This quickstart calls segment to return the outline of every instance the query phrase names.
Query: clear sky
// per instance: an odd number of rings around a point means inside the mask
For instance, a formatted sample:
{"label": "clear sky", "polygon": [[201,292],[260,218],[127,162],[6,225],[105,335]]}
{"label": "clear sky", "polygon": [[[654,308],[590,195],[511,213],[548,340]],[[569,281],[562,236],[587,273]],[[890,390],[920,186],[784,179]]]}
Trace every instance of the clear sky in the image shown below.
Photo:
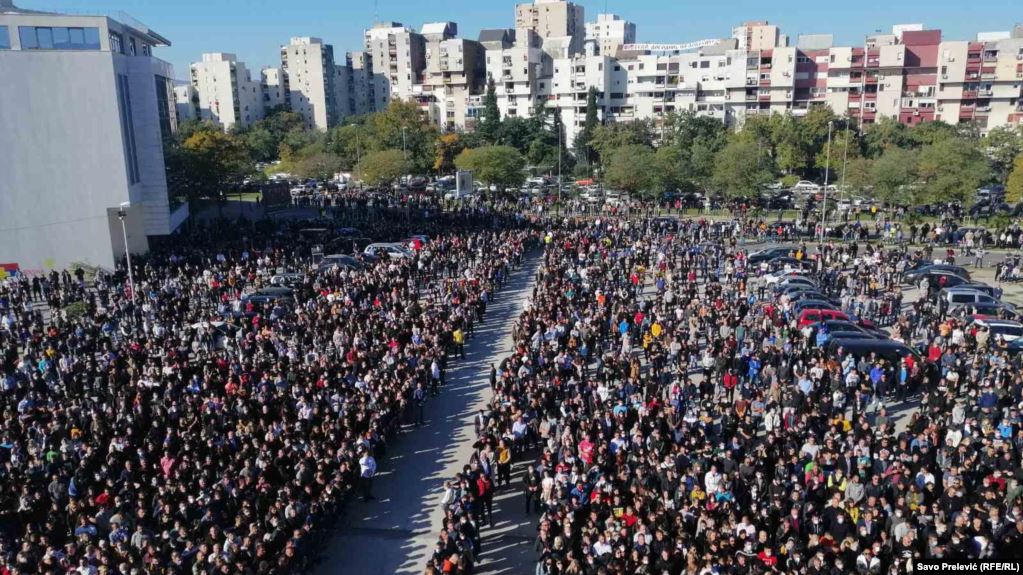
{"label": "clear sky", "polygon": [[[293,36],[318,36],[334,46],[336,56],[361,48],[363,30],[376,21],[399,21],[418,30],[424,22],[453,21],[459,24],[460,36],[474,39],[481,28],[513,27],[515,0],[269,0],[15,0],[15,4],[25,8],[86,14],[126,12],[172,41],[173,47],[158,50],[156,55],[174,64],[176,77],[187,78],[188,63],[198,60],[203,52],[234,52],[254,71],[265,65],[279,65],[279,46]],[[732,27],[746,20],[765,19],[778,26],[794,40],[798,34],[833,33],[837,44],[861,44],[865,35],[898,23],[922,23],[931,28],[940,28],[947,39],[972,39],[978,31],[1008,30],[1014,22],[1023,21],[1022,0],[864,0],[809,2],[802,0],[575,0],[585,7],[587,21],[595,20],[595,14],[608,10],[636,23],[639,42],[682,42],[729,36]]]}

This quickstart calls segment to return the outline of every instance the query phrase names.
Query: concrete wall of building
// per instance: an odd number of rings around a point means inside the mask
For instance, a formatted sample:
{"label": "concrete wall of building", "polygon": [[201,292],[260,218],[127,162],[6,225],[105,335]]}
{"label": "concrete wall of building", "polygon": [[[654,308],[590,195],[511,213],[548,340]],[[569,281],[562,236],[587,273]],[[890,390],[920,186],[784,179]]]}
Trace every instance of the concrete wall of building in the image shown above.
{"label": "concrete wall of building", "polygon": [[125,201],[143,199],[139,193],[135,199],[129,188],[125,150],[119,133],[121,124],[112,53],[104,52],[82,52],[69,59],[66,53],[51,51],[0,51],[0,75],[7,85],[20,87],[0,91],[0,140],[11,143],[0,156],[0,256],[2,263],[17,263],[24,269],[62,268],[76,261],[110,268],[113,264],[107,210]]}

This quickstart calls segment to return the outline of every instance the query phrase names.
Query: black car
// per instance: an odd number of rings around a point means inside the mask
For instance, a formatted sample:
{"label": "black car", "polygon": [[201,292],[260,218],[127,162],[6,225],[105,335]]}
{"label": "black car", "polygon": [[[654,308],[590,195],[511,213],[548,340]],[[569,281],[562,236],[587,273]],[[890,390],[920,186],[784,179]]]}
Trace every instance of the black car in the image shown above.
{"label": "black car", "polygon": [[960,266],[945,264],[927,264],[910,270],[905,272],[904,277],[905,281],[912,284],[919,283],[921,277],[936,272],[949,273],[960,277],[967,281],[970,281],[970,274],[966,269]]}
{"label": "black car", "polygon": [[768,262],[780,257],[787,257],[793,252],[794,248],[788,247],[777,247],[760,250],[749,254],[747,258],[747,263],[751,265],[758,265],[763,262]]}

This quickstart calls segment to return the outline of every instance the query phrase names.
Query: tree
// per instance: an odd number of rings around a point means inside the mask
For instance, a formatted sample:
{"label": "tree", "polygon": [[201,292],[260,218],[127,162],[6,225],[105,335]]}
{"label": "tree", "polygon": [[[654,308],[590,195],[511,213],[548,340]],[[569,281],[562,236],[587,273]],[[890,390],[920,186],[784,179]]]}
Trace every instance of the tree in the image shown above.
{"label": "tree", "polygon": [[648,194],[652,192],[655,181],[654,175],[657,170],[655,153],[649,146],[638,144],[630,144],[615,149],[603,157],[604,169],[604,181],[607,186],[624,191],[632,195],[644,192]]}
{"label": "tree", "polygon": [[908,132],[907,127],[895,118],[884,116],[874,123],[870,124],[865,127],[863,136],[865,156],[869,158],[879,158],[885,150],[892,147],[901,148],[907,148],[914,144]]}
{"label": "tree", "polygon": [[454,161],[457,156],[465,147],[458,133],[449,133],[440,136],[437,143],[433,170],[439,174],[450,173],[455,169]]}
{"label": "tree", "polygon": [[408,172],[408,167],[401,149],[390,149],[379,151],[371,152],[363,156],[362,160],[357,169],[359,179],[365,183],[374,186],[381,186],[390,184]]}
{"label": "tree", "polygon": [[837,127],[833,134],[829,157],[826,141],[818,150],[814,159],[814,166],[823,173],[826,169],[829,173],[829,184],[839,184],[843,178],[843,172],[846,168],[846,162],[853,162],[859,158],[860,143],[856,133],[853,129],[837,131]]}
{"label": "tree", "polygon": [[971,201],[977,188],[990,179],[990,167],[975,141],[954,138],[940,140],[922,149],[920,153],[918,171],[928,199],[932,201],[945,202],[957,200],[967,204]]}
{"label": "tree", "polygon": [[940,142],[956,138],[958,137],[958,127],[941,121],[927,121],[918,124],[909,129],[909,135],[912,141],[919,147],[928,146]]}
{"label": "tree", "polygon": [[591,142],[594,132],[599,124],[597,98],[598,92],[595,86],[591,86],[587,94],[587,101],[585,121],[583,127],[576,136],[573,144],[577,161],[587,166],[593,165],[594,159],[594,151],[591,146]]}
{"label": "tree", "polygon": [[[710,183],[713,173],[715,154],[727,143],[728,133],[723,123],[711,117],[697,115],[691,111],[685,111],[667,120],[674,142],[673,148],[678,151],[678,155],[659,154],[658,164],[661,169],[677,169],[678,178],[667,174],[662,183],[667,184],[668,180],[674,178],[678,181],[675,185],[679,189],[690,186],[706,189]],[[671,159],[678,159],[677,164],[669,165]]]}
{"label": "tree", "polygon": [[483,141],[488,144],[493,145],[498,143],[498,134],[501,123],[500,111],[497,102],[495,79],[490,75],[488,82],[483,102],[484,107],[481,119],[477,129]]}
{"label": "tree", "polygon": [[[847,168],[845,172],[845,184],[848,189],[857,191],[862,193],[872,189],[873,185],[871,178],[872,166],[873,160],[859,157],[855,158],[850,157]],[[850,148],[850,155],[853,153]]]}
{"label": "tree", "polygon": [[342,170],[342,158],[336,154],[324,151],[320,151],[305,155],[293,162],[291,169],[294,174],[304,178],[309,178],[326,181],[332,179],[336,174]]}
{"label": "tree", "polygon": [[378,151],[391,149],[406,151],[408,160],[408,170],[417,173],[425,173],[431,170],[435,160],[435,148],[439,134],[437,128],[425,118],[418,106],[414,103],[401,100],[392,100],[385,110],[371,115],[367,122],[370,149]]}
{"label": "tree", "polygon": [[1014,204],[1023,200],[1023,153],[1015,158],[1012,170],[1007,180],[1006,187],[1006,194],[1005,196],[1006,202]]}
{"label": "tree", "polygon": [[665,146],[656,150],[654,159],[653,188],[658,193],[672,192],[694,186],[691,179],[687,178],[687,174],[683,166],[685,162],[682,151],[676,146]]}
{"label": "tree", "polygon": [[637,120],[628,122],[618,122],[599,125],[593,132],[590,144],[598,159],[602,162],[612,154],[617,149],[633,145],[641,145],[653,148],[654,134],[652,122],[648,120]]}
{"label": "tree", "polygon": [[210,124],[196,127],[188,131],[190,135],[179,144],[172,142],[168,147],[166,153],[166,164],[168,185],[172,193],[185,196],[190,199],[207,198],[217,198],[231,186],[237,184],[252,171],[252,161],[244,144],[237,136],[223,132],[219,127]]}
{"label": "tree", "polygon": [[733,197],[750,197],[756,195],[762,186],[772,181],[774,174],[774,166],[768,151],[752,137],[734,133],[729,142],[715,157],[715,167],[712,180],[714,186],[725,195]]}
{"label": "tree", "polygon": [[475,178],[488,185],[495,185],[502,189],[521,185],[526,175],[524,171],[526,164],[525,158],[515,149],[509,146],[486,146],[478,148],[463,150],[455,160],[456,166],[461,170],[469,170],[473,172]]}
{"label": "tree", "polygon": [[982,143],[992,169],[993,175],[998,182],[1004,183],[1014,168],[1014,163],[1023,152],[1023,128],[1016,126],[1000,126],[989,131]]}
{"label": "tree", "polygon": [[870,166],[870,181],[874,189],[875,199],[892,203],[907,204],[914,202],[912,190],[917,178],[918,151],[893,146],[889,146],[884,151]]}

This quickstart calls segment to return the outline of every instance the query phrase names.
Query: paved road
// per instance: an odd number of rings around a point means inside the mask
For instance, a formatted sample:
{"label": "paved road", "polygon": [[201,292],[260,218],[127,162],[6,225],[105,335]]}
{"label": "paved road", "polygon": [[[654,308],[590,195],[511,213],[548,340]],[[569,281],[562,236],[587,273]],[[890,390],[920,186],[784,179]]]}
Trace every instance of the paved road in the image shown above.
{"label": "paved road", "polygon": [[[471,455],[475,434],[472,422],[474,414],[484,407],[491,397],[488,378],[490,363],[496,363],[512,350],[511,328],[531,295],[540,256],[533,254],[519,271],[515,272],[488,310],[486,318],[466,347],[466,360],[454,360],[441,395],[426,405],[426,425],[402,436],[389,451],[389,457],[382,462],[373,489],[378,500],[369,502],[353,501],[328,544],[323,560],[314,572],[318,575],[360,575],[421,574],[436,543],[443,517],[441,506],[444,482],[460,471]],[[484,548],[492,546],[484,539]]]}

